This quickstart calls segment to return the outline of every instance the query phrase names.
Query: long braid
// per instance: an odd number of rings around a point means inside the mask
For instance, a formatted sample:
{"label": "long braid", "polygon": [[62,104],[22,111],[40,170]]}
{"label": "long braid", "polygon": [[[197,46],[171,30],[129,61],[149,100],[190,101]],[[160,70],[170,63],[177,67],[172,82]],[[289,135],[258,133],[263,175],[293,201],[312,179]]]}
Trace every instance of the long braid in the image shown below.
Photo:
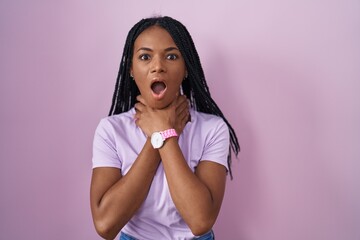
{"label": "long braid", "polygon": [[116,83],[109,115],[118,114],[129,110],[136,104],[136,96],[140,94],[139,90],[130,76],[131,60],[132,60],[134,43],[137,37],[146,29],[151,26],[157,25],[162,27],[169,32],[175,43],[179,49],[184,59],[188,74],[187,78],[182,83],[183,93],[189,98],[191,106],[197,111],[212,114],[221,117],[229,128],[230,139],[228,159],[228,166],[231,179],[232,179],[231,162],[231,148],[237,157],[240,148],[236,134],[230,123],[227,120],[220,109],[211,97],[210,91],[205,79],[204,72],[194,43],[190,34],[187,30],[185,26],[178,21],[166,16],[164,17],[158,17],[143,19],[140,21],[129,31],[124,48]]}

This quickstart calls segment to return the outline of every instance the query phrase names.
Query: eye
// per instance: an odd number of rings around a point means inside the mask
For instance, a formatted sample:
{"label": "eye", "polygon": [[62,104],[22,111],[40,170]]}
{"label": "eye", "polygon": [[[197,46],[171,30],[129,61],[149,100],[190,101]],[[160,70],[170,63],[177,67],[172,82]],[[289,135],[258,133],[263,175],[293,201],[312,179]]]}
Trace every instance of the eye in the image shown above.
{"label": "eye", "polygon": [[169,60],[174,60],[178,59],[178,55],[174,54],[169,54],[169,56],[168,54],[166,58]]}
{"label": "eye", "polygon": [[139,57],[139,59],[145,61],[150,59],[150,55],[148,54],[141,54]]}

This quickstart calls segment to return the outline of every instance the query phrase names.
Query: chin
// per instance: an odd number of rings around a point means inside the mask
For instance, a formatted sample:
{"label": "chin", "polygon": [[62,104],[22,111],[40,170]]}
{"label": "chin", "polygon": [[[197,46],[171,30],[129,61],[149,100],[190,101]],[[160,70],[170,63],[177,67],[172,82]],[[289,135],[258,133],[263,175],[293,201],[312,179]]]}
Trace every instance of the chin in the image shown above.
{"label": "chin", "polygon": [[156,103],[154,106],[155,109],[163,109],[169,106],[171,104],[169,103]]}
{"label": "chin", "polygon": [[154,100],[156,101],[152,101],[152,103],[148,105],[151,107],[157,109],[163,109],[167,107],[172,103],[168,101]]}

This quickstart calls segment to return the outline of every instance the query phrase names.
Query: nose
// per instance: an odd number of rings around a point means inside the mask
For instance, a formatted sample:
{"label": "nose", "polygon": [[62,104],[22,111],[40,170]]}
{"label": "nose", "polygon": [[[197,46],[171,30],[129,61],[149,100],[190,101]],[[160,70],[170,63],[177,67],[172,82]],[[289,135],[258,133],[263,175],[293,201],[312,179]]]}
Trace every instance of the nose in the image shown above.
{"label": "nose", "polygon": [[155,73],[166,72],[166,67],[162,58],[160,57],[154,57],[152,61],[151,69],[151,73]]}

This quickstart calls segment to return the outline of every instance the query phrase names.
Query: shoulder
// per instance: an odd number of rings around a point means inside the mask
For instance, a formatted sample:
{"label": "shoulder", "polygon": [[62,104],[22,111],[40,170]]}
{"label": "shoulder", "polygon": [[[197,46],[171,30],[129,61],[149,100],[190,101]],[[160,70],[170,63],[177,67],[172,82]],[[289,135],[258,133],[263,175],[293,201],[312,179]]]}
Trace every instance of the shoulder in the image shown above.
{"label": "shoulder", "polygon": [[135,112],[133,108],[128,111],[123,113],[118,114],[105,117],[101,119],[98,125],[97,130],[98,131],[103,131],[110,132],[114,131],[116,132],[125,130],[127,128],[133,124],[135,124],[133,116],[134,116]]}
{"label": "shoulder", "polygon": [[190,111],[191,117],[191,122],[187,124],[187,126],[185,130],[185,134],[190,137],[194,139],[199,143],[203,143],[204,144],[199,144],[204,146],[218,140],[222,139],[226,142],[229,141],[229,129],[227,125],[224,120],[220,117],[215,115],[192,110]]}
{"label": "shoulder", "polygon": [[229,149],[230,138],[229,129],[223,118],[215,115],[206,113],[199,112],[193,111],[191,116],[195,118],[191,122],[192,126],[192,131],[189,135],[196,140],[197,146],[201,146],[201,152],[200,161],[205,160],[218,163],[228,168],[227,160]]}
{"label": "shoulder", "polygon": [[196,126],[202,129],[206,129],[210,131],[212,130],[216,130],[215,131],[220,128],[225,129],[223,130],[228,130],[228,128],[224,120],[220,117],[212,114],[200,112],[193,110],[191,110],[191,123],[192,123]]}
{"label": "shoulder", "polygon": [[134,119],[135,109],[133,108],[129,110],[129,111],[118,114],[105,117],[100,120],[100,123],[104,124],[117,125],[120,123],[124,122],[125,123],[132,123]]}
{"label": "shoulder", "polygon": [[132,132],[137,128],[134,119],[133,121],[133,116],[135,111],[134,109],[130,109],[129,111],[122,113],[110,116],[105,117],[101,119],[96,129],[95,133],[95,137],[98,137],[103,139],[107,141],[116,142],[120,139],[122,138],[126,138],[126,136],[133,135]]}

